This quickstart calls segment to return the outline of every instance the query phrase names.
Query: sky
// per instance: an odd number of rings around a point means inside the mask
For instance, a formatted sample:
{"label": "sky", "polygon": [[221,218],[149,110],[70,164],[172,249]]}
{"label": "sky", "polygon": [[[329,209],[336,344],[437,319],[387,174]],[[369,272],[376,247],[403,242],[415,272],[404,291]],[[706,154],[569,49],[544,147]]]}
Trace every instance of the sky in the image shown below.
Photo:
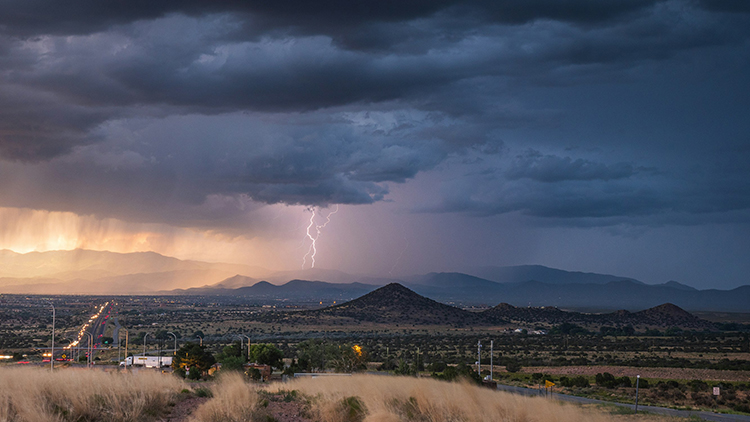
{"label": "sky", "polygon": [[126,2],[26,0],[0,4],[0,247],[20,252],[83,248],[124,252],[150,250],[181,258],[244,263],[275,269],[297,269],[311,266],[308,226],[316,240],[316,267],[383,276],[440,271],[468,271],[476,266],[538,264],[569,270],[611,273],[654,283],[676,280],[700,288],[730,288],[750,283],[750,7],[746,0],[586,0],[278,1],[132,1]]}

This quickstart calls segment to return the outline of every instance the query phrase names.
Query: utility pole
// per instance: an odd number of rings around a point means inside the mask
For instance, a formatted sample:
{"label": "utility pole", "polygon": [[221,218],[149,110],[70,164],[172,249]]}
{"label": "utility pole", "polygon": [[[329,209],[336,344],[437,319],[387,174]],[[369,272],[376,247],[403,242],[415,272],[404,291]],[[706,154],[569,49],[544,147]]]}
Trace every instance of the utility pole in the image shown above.
{"label": "utility pole", "polygon": [[481,379],[481,341],[479,340],[477,345],[478,347],[478,353],[477,370],[478,374],[480,377]]}
{"label": "utility pole", "polygon": [[51,304],[52,308],[53,319],[52,326],[51,348],[50,353],[50,369],[53,370],[54,368],[54,351],[55,329],[55,309],[54,304]]}

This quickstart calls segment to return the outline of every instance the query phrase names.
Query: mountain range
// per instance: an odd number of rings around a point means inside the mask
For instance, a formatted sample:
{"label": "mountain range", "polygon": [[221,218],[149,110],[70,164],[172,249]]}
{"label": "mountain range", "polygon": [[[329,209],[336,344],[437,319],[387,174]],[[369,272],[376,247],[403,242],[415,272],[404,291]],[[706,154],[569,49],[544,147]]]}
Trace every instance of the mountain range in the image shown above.
{"label": "mountain range", "polygon": [[699,318],[673,304],[668,303],[637,312],[621,310],[610,313],[594,314],[565,311],[552,307],[516,307],[503,303],[481,312],[474,312],[447,305],[425,297],[398,283],[391,283],[353,300],[321,309],[301,312],[277,312],[261,315],[260,318],[288,324],[345,325],[368,323],[395,325],[445,325],[457,327],[506,325],[534,327],[540,325],[548,328],[566,323],[596,329],[606,326],[615,327],[632,326],[635,330],[644,331],[650,328],[675,328],[695,330],[714,330],[716,325]]}
{"label": "mountain range", "polygon": [[244,265],[182,260],[150,252],[121,254],[112,252],[83,250],[18,253],[2,249],[0,253],[0,293],[47,294],[147,294],[178,295],[223,295],[267,300],[324,301],[341,301],[354,299],[389,283],[397,282],[424,296],[440,302],[465,306],[477,305],[487,307],[502,303],[523,307],[550,306],[599,312],[618,309],[635,311],[669,303],[694,311],[750,312],[750,286],[742,286],[732,290],[701,290],[673,281],[655,285],[647,284],[632,278],[603,274],[565,271],[537,265],[474,268],[465,273],[431,273],[391,279],[351,275],[340,271],[321,269],[276,272],[264,268]]}

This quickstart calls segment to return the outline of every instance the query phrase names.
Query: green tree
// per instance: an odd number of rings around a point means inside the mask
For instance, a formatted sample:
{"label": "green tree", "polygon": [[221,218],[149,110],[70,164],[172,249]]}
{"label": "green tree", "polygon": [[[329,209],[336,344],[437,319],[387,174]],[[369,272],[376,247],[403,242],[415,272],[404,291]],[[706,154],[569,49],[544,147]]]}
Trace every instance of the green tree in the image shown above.
{"label": "green tree", "polygon": [[277,369],[283,369],[283,360],[284,356],[282,351],[272,344],[268,343],[264,344],[254,344],[249,347],[249,361],[270,366]]}
{"label": "green tree", "polygon": [[367,352],[358,345],[350,345],[346,344],[339,347],[339,352],[333,362],[335,369],[340,372],[353,372],[359,370],[363,370],[367,368],[367,363],[369,360],[369,356]]}
{"label": "green tree", "polygon": [[230,357],[244,357],[242,351],[241,345],[237,340],[231,344],[226,346],[222,349],[222,353],[218,356],[217,355],[217,360],[223,363],[223,359]]}
{"label": "green tree", "polygon": [[210,353],[206,351],[204,347],[196,343],[187,343],[178,350],[173,360],[173,368],[178,372],[190,370],[190,379],[198,379],[205,372],[216,362],[214,356]]}
{"label": "green tree", "polygon": [[221,362],[222,366],[221,367],[221,371],[235,371],[244,372],[244,358],[237,356],[229,356],[224,358]]}
{"label": "green tree", "polygon": [[329,366],[329,362],[334,361],[338,356],[340,350],[337,346],[328,344],[321,340],[312,339],[301,342],[297,345],[298,363],[301,368],[313,372],[321,371]]}

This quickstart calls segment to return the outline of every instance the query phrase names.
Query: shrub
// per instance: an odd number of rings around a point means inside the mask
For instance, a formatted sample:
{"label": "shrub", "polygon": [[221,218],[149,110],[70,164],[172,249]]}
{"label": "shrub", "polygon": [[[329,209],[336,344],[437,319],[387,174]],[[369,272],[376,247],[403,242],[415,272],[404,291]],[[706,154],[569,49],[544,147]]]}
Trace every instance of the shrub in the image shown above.
{"label": "shrub", "polygon": [[597,373],[595,377],[595,381],[597,385],[602,387],[609,388],[613,388],[617,385],[617,381],[615,377],[611,373],[606,372],[602,373]]}
{"label": "shrub", "polygon": [[517,361],[515,360],[511,360],[506,363],[506,371],[513,373],[519,372],[522,368],[521,364]]}

